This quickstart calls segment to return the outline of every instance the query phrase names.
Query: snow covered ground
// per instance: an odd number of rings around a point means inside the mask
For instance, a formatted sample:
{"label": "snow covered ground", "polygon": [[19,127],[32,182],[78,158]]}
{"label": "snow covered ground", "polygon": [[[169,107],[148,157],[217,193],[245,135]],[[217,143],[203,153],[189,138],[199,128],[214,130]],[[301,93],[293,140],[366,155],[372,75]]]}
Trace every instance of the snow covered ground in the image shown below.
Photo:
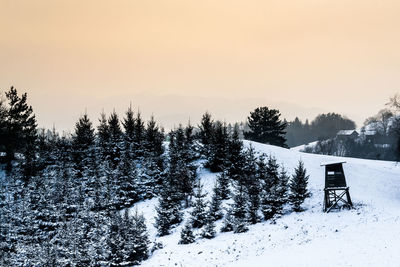
{"label": "snow covered ground", "polygon": [[[179,245],[180,231],[184,223],[173,230],[171,235],[160,238],[156,237],[156,230],[153,226],[154,222],[156,199],[137,203],[136,208],[146,216],[151,239],[163,243],[164,248],[156,251],[147,261],[143,262],[142,266],[304,266],[400,266],[400,165],[393,162],[345,158],[344,169],[355,209],[338,211],[326,214],[322,212],[324,170],[319,163],[344,158],[302,153],[297,151],[251,142],[256,151],[273,155],[292,173],[299,159],[303,160],[308,173],[310,175],[309,186],[312,196],[303,204],[307,211],[300,213],[287,213],[277,220],[275,225],[268,221],[250,226],[248,232],[239,234],[227,233],[219,233],[222,220],[217,223],[217,237],[210,240],[198,238],[195,243],[187,245]],[[199,173],[206,190],[210,193],[216,176],[203,169]],[[245,142],[247,146],[251,143]]]}
{"label": "snow covered ground", "polygon": [[317,141],[312,142],[307,144],[305,144],[298,146],[290,148],[292,150],[300,152],[305,151],[303,150],[307,147],[313,148],[311,147],[317,146],[315,145],[319,142]]}

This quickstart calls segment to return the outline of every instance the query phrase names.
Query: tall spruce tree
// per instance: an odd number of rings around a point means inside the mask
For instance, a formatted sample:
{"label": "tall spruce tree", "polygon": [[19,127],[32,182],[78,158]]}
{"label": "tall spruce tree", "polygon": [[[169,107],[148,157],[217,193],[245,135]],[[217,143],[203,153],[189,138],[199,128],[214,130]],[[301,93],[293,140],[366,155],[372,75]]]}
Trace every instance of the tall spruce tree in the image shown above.
{"label": "tall spruce tree", "polygon": [[276,191],[279,184],[279,165],[274,157],[270,156],[268,160],[266,172],[266,176],[262,186],[261,208],[265,220],[271,219],[277,212],[275,203]]}
{"label": "tall spruce tree", "polygon": [[191,221],[189,220],[182,229],[181,234],[181,238],[179,242],[179,244],[189,244],[194,242],[195,241],[195,237],[193,233],[193,229]]}
{"label": "tall spruce tree", "polygon": [[219,174],[217,175],[216,184],[216,185],[218,192],[219,195],[222,200],[226,200],[229,199],[231,193],[230,188],[230,180],[225,170],[224,170]]}
{"label": "tall spruce tree", "polygon": [[207,159],[210,157],[212,140],[213,139],[214,129],[213,121],[210,113],[206,112],[202,117],[201,122],[202,123],[198,126],[200,131],[199,132],[200,140],[203,146],[202,147],[201,152],[203,156]]}
{"label": "tall spruce tree", "polygon": [[301,205],[304,201],[308,196],[309,198],[310,194],[307,189],[308,181],[309,177],[306,173],[306,169],[305,169],[303,161],[299,161],[299,165],[295,168],[295,172],[292,177],[290,181],[289,188],[290,186],[289,200],[293,207],[293,210],[297,212],[302,211]]}
{"label": "tall spruce tree", "polygon": [[209,215],[206,217],[205,224],[205,225],[202,231],[201,236],[204,238],[211,239],[215,237],[216,235],[214,219],[210,216]]}
{"label": "tall spruce tree", "polygon": [[251,224],[256,224],[260,219],[258,214],[260,206],[260,202],[261,184],[258,176],[257,175],[257,171],[256,158],[254,150],[252,146],[249,147],[245,153],[246,160],[245,164],[244,175],[245,184],[247,192],[248,198],[247,210],[248,214],[248,219]]}
{"label": "tall spruce tree", "polygon": [[240,183],[236,183],[235,188],[233,200],[234,202],[231,206],[232,211],[231,212],[233,219],[233,232],[235,233],[239,233],[246,232],[248,229],[247,224],[247,219],[248,215],[246,209],[247,197],[244,186],[239,184]]}
{"label": "tall spruce tree", "polygon": [[270,109],[267,107],[260,107],[251,112],[248,118],[248,124],[250,131],[243,133],[246,139],[258,142],[284,147],[286,147],[286,139],[285,135],[286,123],[281,121],[280,118],[281,114],[280,114],[279,110],[274,109]]}
{"label": "tall spruce tree", "polygon": [[191,211],[191,216],[192,226],[195,228],[199,228],[203,227],[206,222],[207,213],[206,211],[206,207],[207,205],[205,201],[206,194],[204,193],[203,192],[203,185],[202,185],[199,180],[196,187],[196,190],[194,196],[194,207],[192,213]]}
{"label": "tall spruce tree", "polygon": [[24,166],[25,178],[28,178],[35,173],[35,160],[36,158],[35,151],[37,135],[36,127],[37,129],[36,119],[32,107],[27,104],[27,94],[25,93],[19,96],[17,90],[12,86],[5,94],[8,102],[5,124],[4,121],[5,130],[2,137],[1,142],[5,149],[6,155],[7,170],[11,172],[12,166],[12,160],[14,160],[15,153],[19,152],[23,154],[25,158]]}
{"label": "tall spruce tree", "polygon": [[221,208],[222,198],[221,194],[220,189],[218,186],[218,182],[215,182],[214,189],[213,187],[213,192],[210,203],[209,202],[208,214],[211,218],[211,219],[215,221],[220,219],[224,216],[223,215]]}
{"label": "tall spruce tree", "polygon": [[73,159],[76,166],[81,176],[85,168],[91,165],[91,161],[93,160],[94,154],[94,148],[95,138],[94,129],[91,122],[86,113],[78,120],[75,126],[75,132],[72,138],[73,154]]}
{"label": "tall spruce tree", "polygon": [[214,132],[211,145],[210,146],[211,150],[210,155],[206,164],[206,167],[209,167],[212,172],[218,172],[222,170],[227,163],[228,145],[228,140],[229,138],[227,130],[226,124],[218,121],[214,125]]}
{"label": "tall spruce tree", "polygon": [[120,157],[122,149],[122,138],[123,134],[120,126],[120,122],[117,113],[114,111],[110,116],[108,120],[108,126],[110,137],[109,143],[110,147],[110,152],[109,156],[112,163],[112,167],[115,169],[118,165],[120,161]]}

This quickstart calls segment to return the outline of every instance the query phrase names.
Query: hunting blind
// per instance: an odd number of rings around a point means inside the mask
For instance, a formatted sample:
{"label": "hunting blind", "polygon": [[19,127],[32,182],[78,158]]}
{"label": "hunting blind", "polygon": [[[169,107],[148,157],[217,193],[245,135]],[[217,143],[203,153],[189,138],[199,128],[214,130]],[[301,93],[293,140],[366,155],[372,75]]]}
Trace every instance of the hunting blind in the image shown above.
{"label": "hunting blind", "polygon": [[[341,162],[322,163],[321,166],[325,166],[325,178],[324,199],[324,203],[323,208],[324,212],[330,212],[334,208],[340,208],[339,203],[343,204],[350,209],[353,205],[350,196],[349,191],[349,187],[347,186],[342,164],[346,162],[342,161],[339,161]],[[343,198],[346,197],[346,200]]]}

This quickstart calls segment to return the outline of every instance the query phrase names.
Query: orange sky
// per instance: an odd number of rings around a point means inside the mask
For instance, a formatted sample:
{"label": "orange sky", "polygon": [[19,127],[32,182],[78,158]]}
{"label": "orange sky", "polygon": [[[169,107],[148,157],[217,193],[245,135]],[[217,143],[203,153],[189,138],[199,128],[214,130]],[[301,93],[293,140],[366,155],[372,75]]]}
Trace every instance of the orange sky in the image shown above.
{"label": "orange sky", "polygon": [[135,108],[139,107],[146,118],[152,113],[167,128],[190,119],[196,124],[204,111],[208,110],[217,117],[229,121],[244,120],[249,111],[262,104],[281,109],[285,117],[291,119],[295,116],[312,118],[320,112],[334,111],[347,115],[359,124],[367,117],[377,112],[392,94],[400,91],[400,1],[340,0],[248,0],[244,1],[230,0],[115,0],[111,1],[39,0],[0,0],[0,87],[3,91],[13,85],[21,91],[27,91],[40,125],[50,127],[54,123],[61,130],[72,129],[75,121],[86,110],[96,122],[102,109],[109,113],[114,108],[122,114],[131,101]]}

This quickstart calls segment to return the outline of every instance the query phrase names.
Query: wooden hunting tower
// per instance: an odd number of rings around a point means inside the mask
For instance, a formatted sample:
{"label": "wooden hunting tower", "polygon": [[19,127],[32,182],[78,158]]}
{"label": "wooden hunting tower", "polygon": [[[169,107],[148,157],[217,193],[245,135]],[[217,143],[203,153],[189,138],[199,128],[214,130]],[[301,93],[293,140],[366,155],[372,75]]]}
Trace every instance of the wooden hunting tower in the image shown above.
{"label": "wooden hunting tower", "polygon": [[[353,205],[350,196],[349,191],[349,187],[347,186],[342,164],[346,162],[340,161],[338,162],[322,163],[321,166],[325,166],[325,177],[324,200],[324,204],[323,206],[324,212],[330,212],[334,208],[338,208],[340,202],[350,209]],[[344,199],[345,195],[347,200]]]}

